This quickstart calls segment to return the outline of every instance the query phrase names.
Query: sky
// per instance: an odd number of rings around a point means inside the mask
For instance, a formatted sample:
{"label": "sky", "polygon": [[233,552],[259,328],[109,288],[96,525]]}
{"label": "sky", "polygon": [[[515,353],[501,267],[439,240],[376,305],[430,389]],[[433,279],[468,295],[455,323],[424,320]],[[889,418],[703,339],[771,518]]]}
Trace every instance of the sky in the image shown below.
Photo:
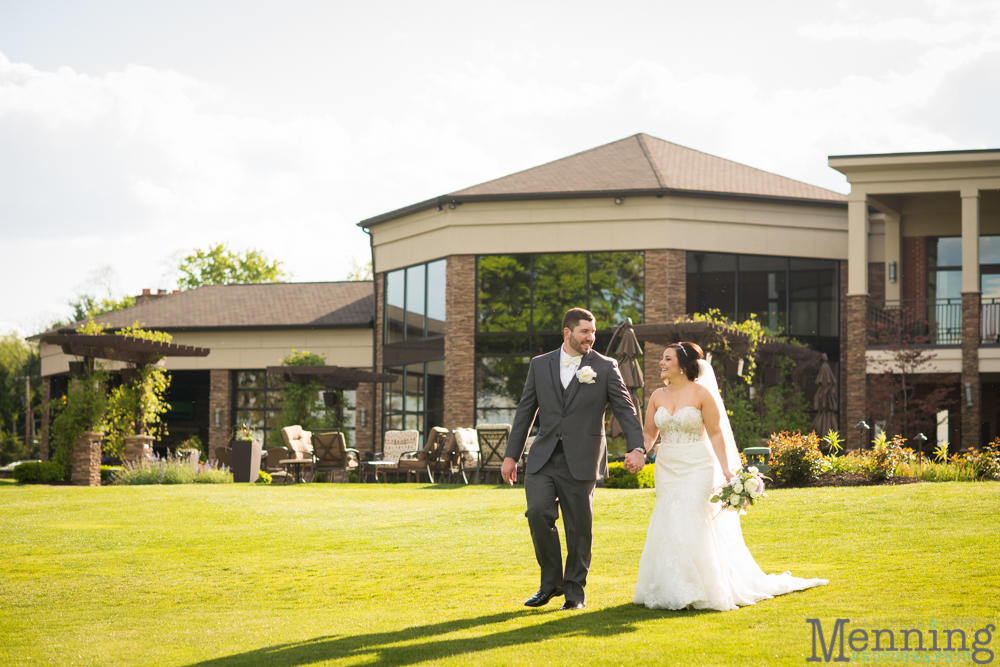
{"label": "sky", "polygon": [[34,333],[72,312],[67,303],[83,292],[114,297],[176,287],[178,262],[188,253],[221,242],[238,251],[254,248],[279,261],[296,282],[343,280],[353,266],[370,260],[369,237],[356,224],[363,219],[643,132],[685,146],[844,193],[849,185],[826,164],[828,155],[994,148],[1000,143],[1000,2],[852,0],[818,3],[784,1],[526,2],[251,0],[0,1],[0,332]]}

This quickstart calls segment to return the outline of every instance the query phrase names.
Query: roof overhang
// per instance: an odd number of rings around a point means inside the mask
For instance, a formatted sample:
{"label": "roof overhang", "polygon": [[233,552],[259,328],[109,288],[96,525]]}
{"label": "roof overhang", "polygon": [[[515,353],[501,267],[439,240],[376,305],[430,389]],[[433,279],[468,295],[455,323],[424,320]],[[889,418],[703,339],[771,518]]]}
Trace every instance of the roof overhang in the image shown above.
{"label": "roof overhang", "polygon": [[363,220],[356,224],[360,227],[367,229],[383,223],[434,208],[443,211],[445,207],[454,208],[465,203],[487,202],[525,201],[645,197],[684,197],[724,200],[750,201],[839,208],[847,208],[846,196],[844,201],[787,197],[665,188],[654,189],[638,189],[552,192],[484,194],[474,195],[444,195]]}
{"label": "roof overhang", "polygon": [[951,168],[983,168],[1000,167],[1000,149],[982,149],[980,150],[965,150],[926,152],[871,154],[845,155],[828,156],[828,163],[830,167],[845,174],[886,170],[894,171]]}

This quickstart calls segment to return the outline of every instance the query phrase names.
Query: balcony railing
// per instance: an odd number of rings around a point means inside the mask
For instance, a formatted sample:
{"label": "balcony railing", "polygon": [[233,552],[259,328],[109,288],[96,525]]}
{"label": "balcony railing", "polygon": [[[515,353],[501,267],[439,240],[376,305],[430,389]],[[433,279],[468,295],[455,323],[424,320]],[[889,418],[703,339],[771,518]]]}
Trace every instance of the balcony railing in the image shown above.
{"label": "balcony railing", "polygon": [[[890,345],[905,341],[912,344],[961,345],[962,317],[961,298],[928,300],[869,301],[867,311],[868,344],[873,345]],[[980,318],[981,344],[1000,343],[1000,298],[984,298],[981,302]]]}
{"label": "balcony railing", "polygon": [[960,298],[929,300],[913,299],[893,301],[869,301],[867,313],[868,343],[872,345],[889,345],[905,342],[912,344],[949,345],[961,345],[962,306]]}

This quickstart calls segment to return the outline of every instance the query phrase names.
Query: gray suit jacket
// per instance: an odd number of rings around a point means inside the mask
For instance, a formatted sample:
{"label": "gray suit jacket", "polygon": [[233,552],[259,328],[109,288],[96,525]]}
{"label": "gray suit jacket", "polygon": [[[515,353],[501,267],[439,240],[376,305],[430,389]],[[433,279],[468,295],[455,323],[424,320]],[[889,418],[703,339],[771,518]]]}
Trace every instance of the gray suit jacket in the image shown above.
{"label": "gray suit jacket", "polygon": [[529,453],[526,470],[528,474],[536,473],[548,460],[561,437],[569,471],[575,479],[582,481],[603,478],[608,474],[604,420],[605,410],[609,403],[625,435],[628,451],[643,445],[642,427],[629,393],[622,379],[616,360],[592,351],[582,359],[581,368],[589,366],[597,373],[592,384],[583,384],[574,376],[565,395],[560,379],[560,350],[532,358],[525,387],[517,409],[505,453],[508,458],[520,459],[533,421],[537,419],[538,433]]}

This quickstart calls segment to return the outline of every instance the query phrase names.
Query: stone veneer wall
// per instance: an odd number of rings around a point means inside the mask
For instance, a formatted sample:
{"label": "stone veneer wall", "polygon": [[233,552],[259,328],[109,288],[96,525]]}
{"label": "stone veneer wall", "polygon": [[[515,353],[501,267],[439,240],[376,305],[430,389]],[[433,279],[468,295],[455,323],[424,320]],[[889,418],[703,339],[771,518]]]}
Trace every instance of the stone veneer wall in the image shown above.
{"label": "stone veneer wall", "polygon": [[[375,336],[375,372],[384,372],[383,350],[384,334],[384,303],[385,273],[375,274],[374,283],[376,310],[374,326]],[[384,384],[373,384],[374,396],[374,410],[369,416],[374,436],[369,433],[369,444],[374,439],[374,452],[383,452],[382,434],[383,430],[383,421],[382,416],[384,400]],[[373,404],[370,399],[369,405]]]}
{"label": "stone veneer wall", "polygon": [[51,389],[51,378],[47,377],[42,377],[41,417],[40,449],[39,456],[42,461],[49,461],[49,438]]}
{"label": "stone veneer wall", "polygon": [[842,436],[846,436],[847,424],[847,415],[846,411],[847,401],[847,369],[846,365],[847,355],[847,301],[848,261],[844,260],[840,262],[839,276],[840,286],[839,335],[839,346],[840,360],[838,381],[839,385],[838,410],[838,422],[839,430]]}
{"label": "stone veneer wall", "polygon": [[450,429],[475,426],[475,347],[476,267],[474,255],[454,255],[447,257],[446,276],[445,370],[444,407],[444,426]]}
{"label": "stone veneer wall", "polygon": [[[981,406],[982,396],[980,388],[979,361],[978,351],[981,339],[980,325],[981,307],[981,294],[976,292],[962,294],[962,332],[961,415],[962,432],[961,437],[961,448],[977,448],[986,443],[980,443],[981,423]],[[972,385],[973,406],[966,405],[964,387],[967,382]]]}
{"label": "stone veneer wall", "polygon": [[[351,446],[360,451],[372,451],[372,418],[373,412],[372,407],[373,383],[361,383],[356,391],[355,402],[355,426],[354,439]],[[361,421],[362,410],[364,411],[366,424],[362,425]]]}
{"label": "stone veneer wall", "polygon": [[865,418],[866,386],[867,377],[866,370],[866,358],[867,338],[866,321],[867,295],[852,295],[846,297],[846,329],[842,334],[842,342],[846,337],[846,351],[841,363],[842,373],[842,383],[846,385],[845,408],[842,412],[846,418],[846,423],[841,423],[841,435],[846,437],[847,449],[859,449],[862,444],[862,436],[853,426]]}
{"label": "stone veneer wall", "polygon": [[73,485],[84,486],[101,486],[100,473],[102,434],[89,432],[79,436],[72,453],[72,470],[71,477]]}
{"label": "stone veneer wall", "polygon": [[[214,458],[215,448],[227,446],[232,428],[232,374],[230,370],[220,369],[211,369],[210,374],[209,417],[209,438],[207,454],[208,458]],[[216,426],[216,410],[220,410],[220,423]]]}
{"label": "stone veneer wall", "polygon": [[[685,250],[659,249],[645,251],[645,287],[644,324],[663,324],[683,316],[686,312],[687,287],[686,280],[687,255]],[[644,343],[644,401],[648,402],[649,395],[661,385],[659,363],[665,346],[652,343]],[[638,406],[643,414],[646,406]]]}
{"label": "stone veneer wall", "polygon": [[903,237],[901,247],[901,258],[899,270],[901,283],[901,299],[927,299],[927,268],[926,237]]}
{"label": "stone veneer wall", "polygon": [[885,262],[873,262],[868,264],[868,293],[871,299],[877,301],[884,301],[886,296],[886,284],[887,278]]}

